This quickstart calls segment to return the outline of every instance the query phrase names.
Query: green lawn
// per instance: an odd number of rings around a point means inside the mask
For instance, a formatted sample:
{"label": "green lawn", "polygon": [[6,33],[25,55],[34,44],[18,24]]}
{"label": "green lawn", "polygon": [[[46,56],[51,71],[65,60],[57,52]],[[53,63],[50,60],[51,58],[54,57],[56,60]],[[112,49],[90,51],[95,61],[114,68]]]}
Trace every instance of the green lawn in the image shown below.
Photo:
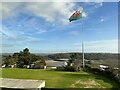
{"label": "green lawn", "polygon": [[12,69],[8,68],[4,68],[3,70],[2,68],[2,77],[5,78],[9,78],[26,79],[30,79],[45,80],[46,84],[46,87],[51,88],[49,87],[56,88],[118,88],[119,85],[113,81],[108,79],[109,78],[102,77],[104,76],[95,75],[90,73],[82,72],[68,72],[60,71],[48,70],[32,69],[18,69],[16,68]]}

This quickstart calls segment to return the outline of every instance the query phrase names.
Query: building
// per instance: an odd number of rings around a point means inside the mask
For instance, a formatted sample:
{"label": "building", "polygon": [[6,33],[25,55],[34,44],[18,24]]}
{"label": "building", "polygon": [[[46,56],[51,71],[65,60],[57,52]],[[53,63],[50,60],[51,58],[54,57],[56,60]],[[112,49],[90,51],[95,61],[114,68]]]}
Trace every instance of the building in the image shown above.
{"label": "building", "polygon": [[66,59],[61,59],[57,60],[53,61],[55,60],[46,60],[46,68],[49,69],[56,69],[58,67],[66,66],[67,64],[67,60],[69,59],[64,60]]}
{"label": "building", "polygon": [[0,78],[0,82],[2,82],[2,84],[0,84],[0,88],[2,88],[6,90],[8,89],[9,90],[9,89],[18,90],[16,89],[21,90],[41,90],[41,88],[45,87],[45,81],[43,80],[30,80],[26,79],[28,80],[24,79],[16,79],[4,78]]}
{"label": "building", "polygon": [[100,69],[104,71],[109,68],[108,67],[107,65],[106,65],[100,65]]}

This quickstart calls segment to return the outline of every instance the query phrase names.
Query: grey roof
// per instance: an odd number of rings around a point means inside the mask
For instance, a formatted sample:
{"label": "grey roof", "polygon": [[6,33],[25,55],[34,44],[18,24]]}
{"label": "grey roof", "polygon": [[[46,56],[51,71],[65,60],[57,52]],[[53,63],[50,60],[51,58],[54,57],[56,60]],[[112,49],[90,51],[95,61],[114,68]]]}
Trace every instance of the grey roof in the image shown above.
{"label": "grey roof", "polygon": [[4,78],[0,78],[0,82],[2,82],[2,84],[0,84],[0,87],[5,88],[14,88],[25,89],[29,88],[27,89],[34,88],[38,88],[45,87],[45,81],[43,80],[32,80],[20,79],[16,79]]}
{"label": "grey roof", "polygon": [[64,66],[65,65],[65,61],[52,61],[54,62],[49,62],[45,63],[48,65],[45,66],[50,67],[55,67]]}
{"label": "grey roof", "polygon": [[70,60],[66,58],[63,58],[55,60],[58,61],[56,60],[60,61],[66,61]]}

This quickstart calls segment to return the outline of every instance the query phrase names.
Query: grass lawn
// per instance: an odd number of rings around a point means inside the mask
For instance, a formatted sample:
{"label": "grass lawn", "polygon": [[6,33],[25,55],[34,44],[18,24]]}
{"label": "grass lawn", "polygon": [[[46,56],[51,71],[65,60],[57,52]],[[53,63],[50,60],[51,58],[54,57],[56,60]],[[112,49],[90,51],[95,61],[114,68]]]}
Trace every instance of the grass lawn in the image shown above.
{"label": "grass lawn", "polygon": [[2,77],[4,78],[8,78],[25,79],[32,79],[41,80],[45,80],[46,84],[46,87],[51,88],[118,88],[119,86],[118,84],[111,80],[109,80],[109,79],[102,76],[96,75],[90,73],[82,72],[71,72],[59,71],[49,70],[33,69],[23,69],[13,68],[15,69],[9,68],[6,68],[2,69]]}

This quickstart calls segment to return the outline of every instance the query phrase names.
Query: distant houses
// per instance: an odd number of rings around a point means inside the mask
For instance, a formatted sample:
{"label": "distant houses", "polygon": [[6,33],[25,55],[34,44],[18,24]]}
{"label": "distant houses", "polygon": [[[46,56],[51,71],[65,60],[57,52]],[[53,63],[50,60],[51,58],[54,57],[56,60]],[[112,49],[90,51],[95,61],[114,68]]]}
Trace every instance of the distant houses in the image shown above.
{"label": "distant houses", "polygon": [[[12,64],[14,65],[8,65],[9,68],[15,68],[16,66],[16,64]],[[6,64],[4,64],[3,63],[2,68],[5,68],[6,66]]]}
{"label": "distant houses", "polygon": [[[67,64],[68,59],[59,59],[57,60],[48,60],[44,61],[46,62],[46,64],[43,69],[56,69],[58,67],[66,66]],[[36,60],[36,63],[33,63],[29,65],[24,65],[23,68],[29,68],[27,69],[31,68],[34,68],[36,65],[37,62],[38,64],[37,68],[39,65],[39,64]],[[15,68],[16,66],[16,64],[12,65],[10,65],[7,67],[11,68]],[[6,66],[4,63],[2,66],[2,68],[5,68]]]}
{"label": "distant houses", "polygon": [[5,68],[6,67],[5,63],[3,66],[2,64],[2,68]]}

